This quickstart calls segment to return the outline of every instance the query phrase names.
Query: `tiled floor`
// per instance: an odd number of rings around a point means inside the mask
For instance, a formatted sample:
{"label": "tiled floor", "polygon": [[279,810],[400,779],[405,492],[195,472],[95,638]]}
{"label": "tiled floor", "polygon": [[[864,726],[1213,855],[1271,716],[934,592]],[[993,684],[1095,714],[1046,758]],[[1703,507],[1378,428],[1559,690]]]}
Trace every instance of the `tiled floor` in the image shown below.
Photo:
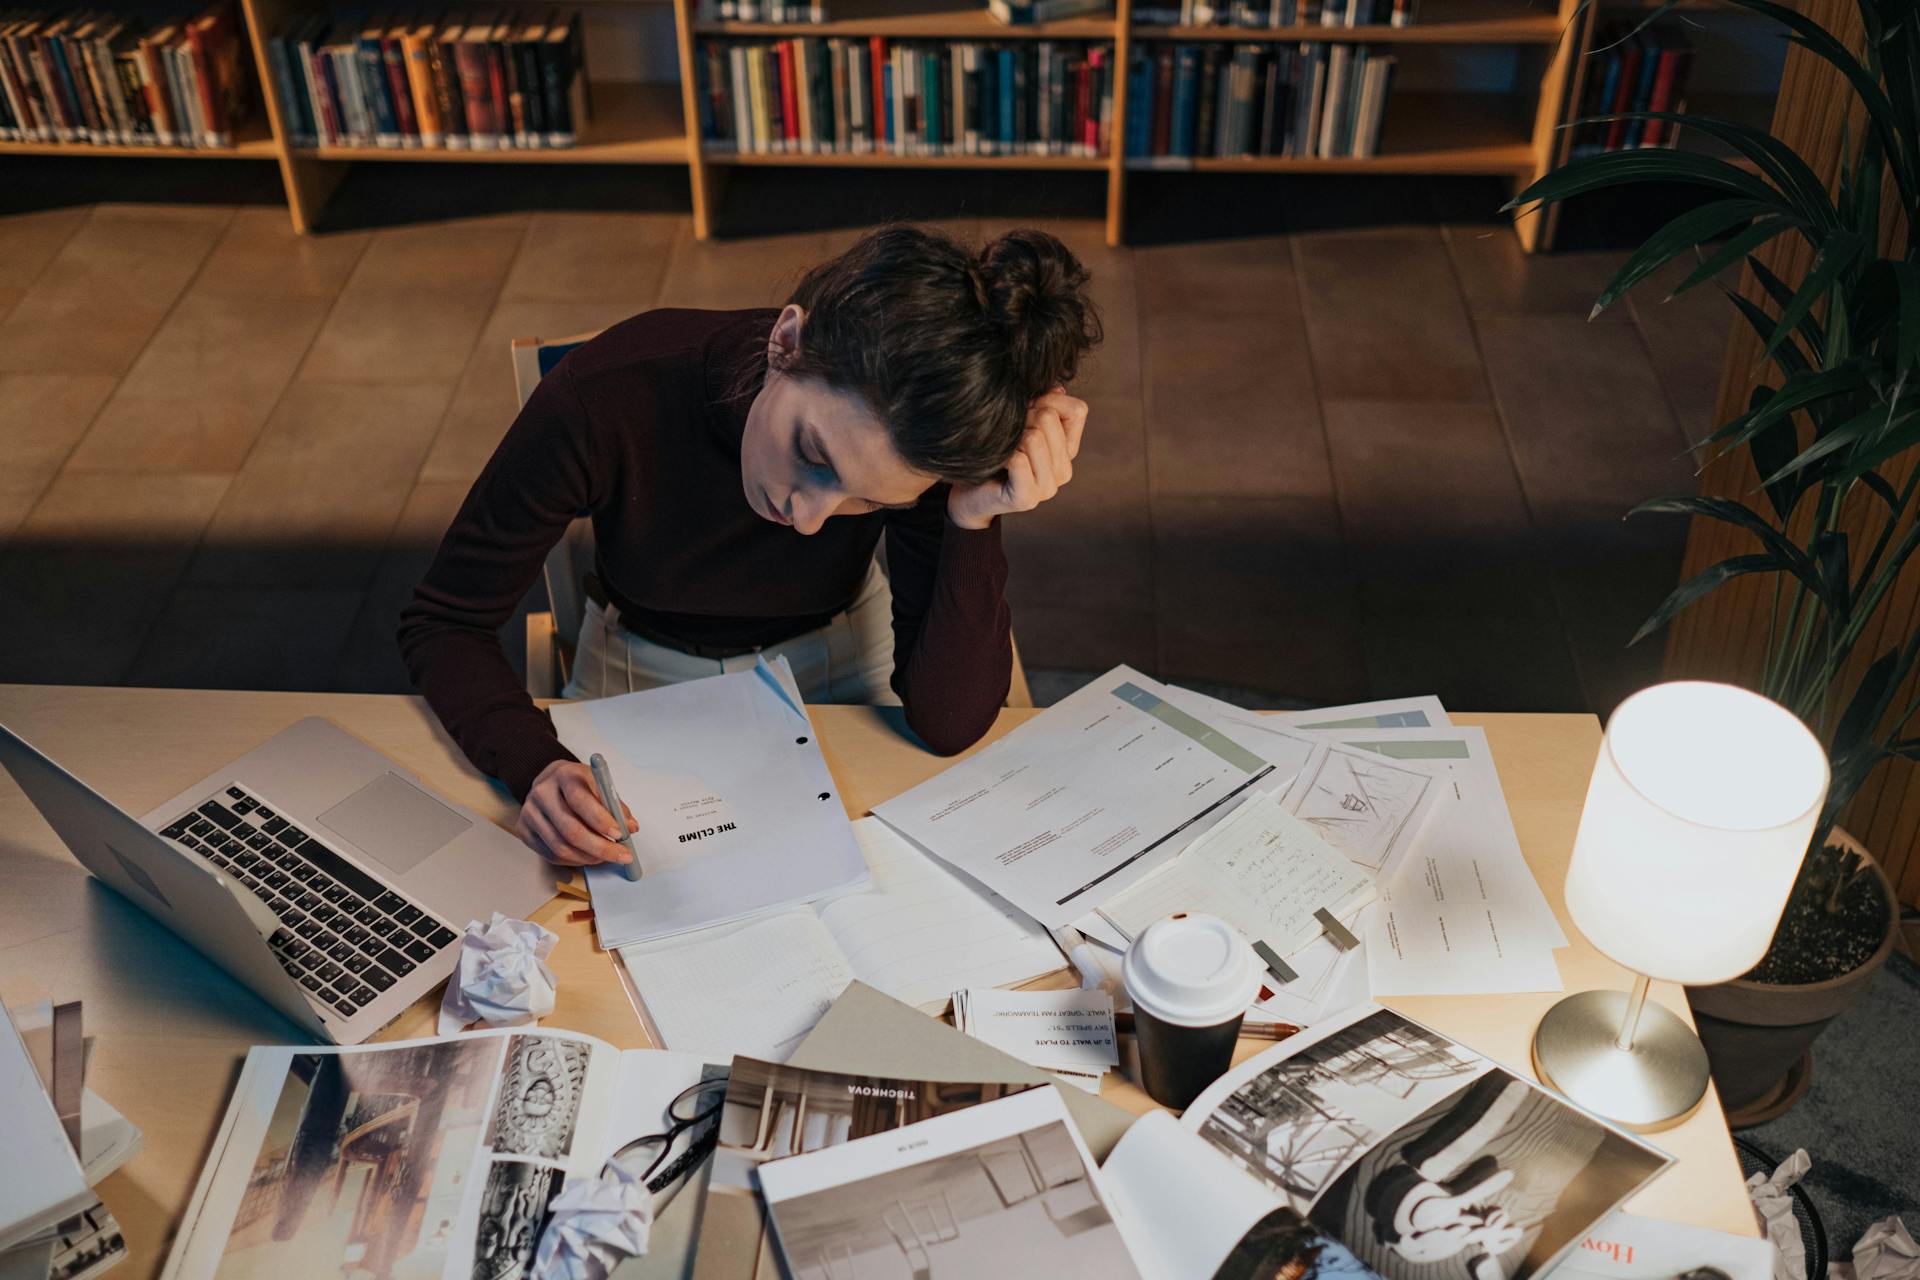
{"label": "tiled floor", "polygon": [[[1584,317],[1618,253],[1525,257],[1497,224],[1447,218],[1465,197],[1412,183],[1347,192],[1301,183],[1281,216],[1213,214],[1208,240],[1109,251],[1092,218],[1014,217],[936,189],[911,210],[968,239],[1029,220],[1059,233],[1091,267],[1108,339],[1079,386],[1094,408],[1075,482],[1041,513],[1007,522],[1016,628],[1029,666],[1093,671],[1123,660],[1157,674],[1311,702],[1432,691],[1461,709],[1606,709],[1658,672],[1658,643],[1627,653],[1622,644],[1675,580],[1682,527],[1618,517],[1638,499],[1690,487],[1683,446],[1707,427],[1728,316],[1706,293],[1658,306],[1654,290],[1590,323]],[[674,199],[612,202],[534,197],[527,207],[443,221],[357,174],[335,206],[360,228],[298,240],[274,203],[80,203],[0,216],[0,680],[367,690],[406,688],[392,642],[394,619],[451,514],[512,415],[509,337],[588,330],[657,304],[728,307],[774,302],[800,270],[850,241],[859,228],[826,216],[809,229],[699,244]],[[1365,202],[1364,228],[1330,206],[1335,197]],[[458,170],[434,189],[444,205],[461,203]]]}

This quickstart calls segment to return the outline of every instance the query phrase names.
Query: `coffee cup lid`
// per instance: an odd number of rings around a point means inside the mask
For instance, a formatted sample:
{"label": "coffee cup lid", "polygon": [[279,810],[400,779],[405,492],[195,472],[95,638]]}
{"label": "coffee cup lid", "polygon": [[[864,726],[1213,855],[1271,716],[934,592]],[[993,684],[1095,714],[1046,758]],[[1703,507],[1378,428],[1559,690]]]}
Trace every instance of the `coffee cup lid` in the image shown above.
{"label": "coffee cup lid", "polygon": [[1258,959],[1240,932],[1218,916],[1201,913],[1183,913],[1154,922],[1129,947],[1123,962],[1123,981],[1134,1004],[1164,1022],[1185,1026],[1212,1026],[1243,1012],[1257,995],[1260,983]]}

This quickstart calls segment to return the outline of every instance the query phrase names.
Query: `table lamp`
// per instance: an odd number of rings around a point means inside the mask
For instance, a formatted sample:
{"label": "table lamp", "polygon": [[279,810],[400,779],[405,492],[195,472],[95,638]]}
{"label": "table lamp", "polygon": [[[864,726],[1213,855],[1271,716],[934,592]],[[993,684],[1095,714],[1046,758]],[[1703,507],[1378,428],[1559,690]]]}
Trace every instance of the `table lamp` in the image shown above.
{"label": "table lamp", "polygon": [[1746,972],[1762,958],[1774,933],[1829,787],[1829,768],[1821,745],[1798,717],[1758,694],[1731,685],[1677,681],[1645,689],[1623,701],[1606,727],[1564,885],[1569,915],[1598,951],[1637,974],[1631,991],[1587,991],[1567,997],[1549,1009],[1533,1036],[1533,1062],[1541,1078],[1590,1111],[1644,1133],[1678,1125],[1699,1105],[1708,1083],[1708,1060],[1699,1039],[1679,1016],[1646,999],[1651,978],[1695,985],[1722,983]]}

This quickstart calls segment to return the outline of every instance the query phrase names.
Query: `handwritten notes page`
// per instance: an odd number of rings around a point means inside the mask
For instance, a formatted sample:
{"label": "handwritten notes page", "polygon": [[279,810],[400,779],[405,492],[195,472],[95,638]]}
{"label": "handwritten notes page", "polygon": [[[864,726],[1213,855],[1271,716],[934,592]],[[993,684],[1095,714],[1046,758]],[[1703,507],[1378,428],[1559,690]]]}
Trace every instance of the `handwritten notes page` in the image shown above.
{"label": "handwritten notes page", "polygon": [[1179,911],[1202,911],[1221,916],[1253,940],[1263,941],[1284,955],[1310,944],[1323,931],[1313,912],[1325,907],[1337,918],[1347,918],[1375,896],[1373,877],[1330,847],[1312,825],[1286,812],[1277,794],[1256,795],[1166,867],[1102,906],[1101,914],[1131,939],[1156,920]]}

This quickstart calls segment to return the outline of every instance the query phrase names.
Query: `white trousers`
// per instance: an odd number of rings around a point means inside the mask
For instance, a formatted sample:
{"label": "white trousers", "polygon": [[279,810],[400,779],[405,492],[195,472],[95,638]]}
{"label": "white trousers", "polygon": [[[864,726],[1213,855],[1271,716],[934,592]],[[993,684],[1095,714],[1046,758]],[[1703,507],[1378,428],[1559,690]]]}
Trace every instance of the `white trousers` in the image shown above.
{"label": "white trousers", "polygon": [[[897,705],[900,700],[889,685],[894,668],[890,587],[877,563],[872,566],[854,602],[823,627],[763,649],[765,657],[786,656],[805,702]],[[561,696],[571,699],[601,698],[751,668],[757,659],[752,653],[725,659],[702,658],[646,639],[618,626],[618,609],[588,601],[570,679]]]}

